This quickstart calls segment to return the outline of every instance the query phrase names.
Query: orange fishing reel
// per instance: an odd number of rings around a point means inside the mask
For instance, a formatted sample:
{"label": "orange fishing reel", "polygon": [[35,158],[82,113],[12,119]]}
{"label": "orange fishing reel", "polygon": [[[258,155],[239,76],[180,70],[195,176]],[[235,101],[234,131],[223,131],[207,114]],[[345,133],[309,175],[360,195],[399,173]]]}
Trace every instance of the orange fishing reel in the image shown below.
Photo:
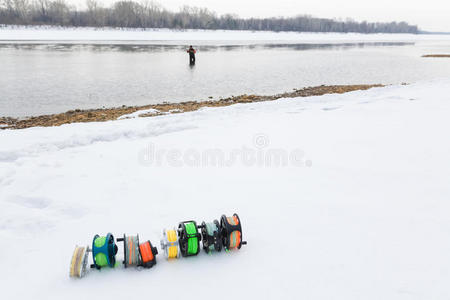
{"label": "orange fishing reel", "polygon": [[149,240],[145,242],[140,244],[139,245],[139,250],[141,257],[141,265],[145,268],[149,268],[153,267],[156,263],[156,256],[158,252],[157,248],[152,246],[151,242]]}
{"label": "orange fishing reel", "polygon": [[220,231],[222,239],[223,247],[227,251],[234,249],[240,249],[242,245],[246,245],[248,243],[242,240],[242,226],[239,217],[236,213],[232,217],[227,217],[223,214],[220,221]]}

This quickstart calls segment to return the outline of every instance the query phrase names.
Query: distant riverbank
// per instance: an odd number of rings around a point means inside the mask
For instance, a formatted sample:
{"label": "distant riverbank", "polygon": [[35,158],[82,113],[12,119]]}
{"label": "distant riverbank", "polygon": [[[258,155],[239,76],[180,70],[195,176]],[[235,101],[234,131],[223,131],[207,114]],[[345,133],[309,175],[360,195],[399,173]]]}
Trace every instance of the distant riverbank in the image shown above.
{"label": "distant riverbank", "polygon": [[426,54],[428,55],[424,55],[421,57],[428,58],[450,58],[450,54]]}

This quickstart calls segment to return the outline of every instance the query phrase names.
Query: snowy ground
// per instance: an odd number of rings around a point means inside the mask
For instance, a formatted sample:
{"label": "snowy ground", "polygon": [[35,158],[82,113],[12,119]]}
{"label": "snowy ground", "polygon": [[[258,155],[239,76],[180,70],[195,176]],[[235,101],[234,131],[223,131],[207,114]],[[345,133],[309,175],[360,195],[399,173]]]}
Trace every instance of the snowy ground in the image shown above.
{"label": "snowy ground", "polygon": [[[450,295],[450,184],[450,142],[448,135],[450,108],[450,78],[406,86],[395,86],[337,95],[283,100],[210,109],[190,113],[96,123],[0,132],[0,278],[3,299],[118,299],[144,297],[198,299],[209,297],[216,299],[383,299],[448,299]],[[70,280],[67,274],[74,244],[88,244],[95,233],[135,234],[159,244],[161,230],[188,219],[210,220],[239,212],[247,245],[237,252],[209,256],[203,253],[196,257],[168,262],[158,255],[158,264],[151,270],[120,269],[91,272],[83,280]],[[277,165],[276,156],[285,162],[283,166]],[[216,166],[210,158],[215,155],[219,158]]]}
{"label": "snowy ground", "polygon": [[370,34],[348,33],[300,33],[294,32],[250,31],[210,30],[181,30],[159,29],[149,29],[145,30],[139,29],[91,28],[68,28],[47,26],[35,27],[13,26],[7,26],[5,27],[0,27],[0,42],[23,41],[100,41],[132,42],[135,41],[146,42],[177,41],[207,41],[212,42],[225,41],[229,42],[250,41],[258,41],[265,42],[274,41],[310,43],[334,43],[357,42],[404,42],[427,41],[435,41],[450,40],[450,35],[424,35],[402,34]]}

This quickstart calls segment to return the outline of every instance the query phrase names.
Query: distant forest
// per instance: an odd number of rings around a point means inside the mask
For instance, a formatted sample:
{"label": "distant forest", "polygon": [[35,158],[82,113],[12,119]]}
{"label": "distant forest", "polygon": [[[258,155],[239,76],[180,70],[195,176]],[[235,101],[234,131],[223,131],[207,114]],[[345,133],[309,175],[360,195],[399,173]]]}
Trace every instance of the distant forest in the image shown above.
{"label": "distant forest", "polygon": [[370,33],[419,33],[418,27],[404,22],[377,23],[359,22],[350,19],[342,20],[319,18],[303,15],[286,18],[281,17],[267,18],[242,18],[231,14],[219,15],[205,8],[190,7],[186,6],[182,8],[177,12],[172,12],[153,2],[144,0],[139,2],[129,1],[117,1],[109,7],[102,6],[97,0],[87,0],[85,9],[80,10],[62,0],[0,0],[0,24],[13,25],[46,25],[88,27],[156,28],[187,29],[223,29],[228,30],[277,31],[314,32],[347,32]]}

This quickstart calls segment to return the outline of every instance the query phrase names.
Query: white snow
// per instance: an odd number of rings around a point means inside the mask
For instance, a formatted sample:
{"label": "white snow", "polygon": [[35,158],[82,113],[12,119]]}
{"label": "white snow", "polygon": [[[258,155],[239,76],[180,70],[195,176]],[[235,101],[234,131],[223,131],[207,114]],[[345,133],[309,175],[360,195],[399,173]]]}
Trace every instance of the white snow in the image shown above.
{"label": "white snow", "polygon": [[[450,123],[450,78],[404,86],[394,86],[350,93],[203,109],[196,112],[97,123],[64,125],[59,127],[0,131],[0,278],[3,299],[134,299],[140,298],[229,299],[444,299],[450,298],[450,184],[450,141],[447,134]],[[122,269],[91,271],[83,280],[69,280],[68,275],[69,262],[75,245],[91,244],[92,235],[113,232],[116,236],[139,233],[141,240],[149,239],[158,246],[161,230],[184,220],[209,221],[234,212],[239,213],[243,226],[243,235],[248,244],[239,251],[208,256],[202,252],[196,257],[167,262],[158,254],[158,264],[151,270]],[[286,165],[280,166],[274,154]],[[119,244],[118,261],[123,254]],[[212,152],[219,158],[214,164]]]}
{"label": "white snow", "polygon": [[160,113],[160,111],[155,109],[142,109],[144,110],[139,110],[135,112],[129,114],[123,115],[118,118],[118,120],[127,119],[136,118],[142,115],[156,115]]}
{"label": "white snow", "polygon": [[99,41],[134,42],[138,41],[143,42],[180,41],[207,41],[211,42],[226,41],[236,41],[234,42],[245,41],[254,42],[259,41],[263,42],[274,41],[313,43],[332,43],[355,42],[396,42],[435,41],[450,40],[450,35],[424,35],[402,34],[371,34],[349,33],[310,33],[259,31],[204,30],[182,30],[160,29],[126,29],[104,28],[84,28],[41,26],[30,27],[18,26],[0,27],[0,41],[26,41],[30,42],[35,41]]}
{"label": "white snow", "polygon": [[180,113],[184,111],[181,109],[175,108],[177,109],[173,109],[169,110],[169,113]]}

